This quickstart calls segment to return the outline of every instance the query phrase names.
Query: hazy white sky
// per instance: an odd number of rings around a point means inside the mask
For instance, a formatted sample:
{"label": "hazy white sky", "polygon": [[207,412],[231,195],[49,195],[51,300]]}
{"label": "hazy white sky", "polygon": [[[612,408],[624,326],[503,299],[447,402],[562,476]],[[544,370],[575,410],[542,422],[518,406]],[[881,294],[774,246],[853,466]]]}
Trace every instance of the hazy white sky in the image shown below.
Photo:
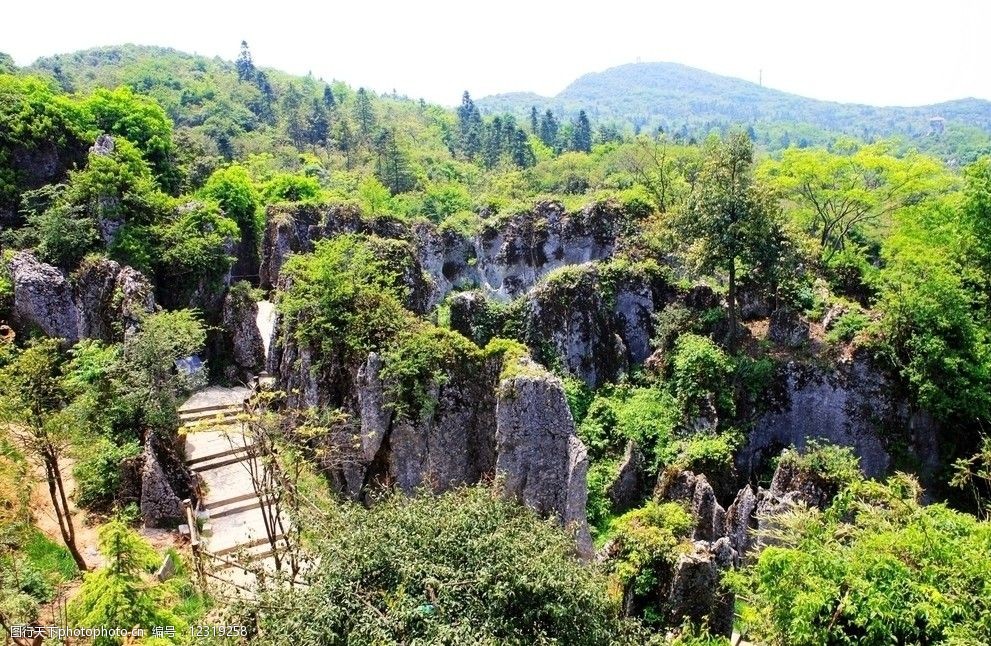
{"label": "hazy white sky", "polygon": [[391,90],[445,104],[456,104],[464,88],[476,96],[527,89],[551,96],[582,74],[633,61],[673,61],[757,82],[760,69],[766,86],[818,98],[879,104],[920,104],[970,96],[991,99],[991,82],[986,45],[991,25],[991,3],[986,0],[792,0],[788,1],[706,0],[619,0],[552,2],[537,0],[387,2],[383,0],[326,1],[130,0],[4,0],[0,9],[0,50],[11,54],[19,64],[27,64],[39,56],[125,42],[164,45],[191,52],[235,58],[241,39],[249,41],[256,64],[382,90]]}

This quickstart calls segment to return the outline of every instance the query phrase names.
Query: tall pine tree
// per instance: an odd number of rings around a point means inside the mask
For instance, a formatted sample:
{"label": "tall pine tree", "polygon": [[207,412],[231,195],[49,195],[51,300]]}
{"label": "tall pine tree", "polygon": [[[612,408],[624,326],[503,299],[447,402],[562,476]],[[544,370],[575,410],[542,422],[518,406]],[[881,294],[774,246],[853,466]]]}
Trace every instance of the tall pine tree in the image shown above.
{"label": "tall pine tree", "polygon": [[360,136],[365,139],[369,138],[375,125],[375,117],[370,97],[364,88],[360,87],[356,93],[355,102],[355,119],[358,125]]}
{"label": "tall pine tree", "polygon": [[333,110],[336,106],[336,101],[332,90],[329,85],[324,87],[322,100],[324,107],[328,110]]}
{"label": "tall pine tree", "polygon": [[240,81],[246,81],[253,80],[255,72],[251,54],[247,42],[242,39],[240,53],[235,63],[235,67]]}
{"label": "tall pine tree", "polygon": [[461,106],[457,109],[459,144],[460,150],[464,157],[473,161],[482,151],[483,143],[483,123],[481,114],[466,90],[463,95]]}
{"label": "tall pine tree", "polygon": [[558,135],[559,123],[549,108],[544,114],[541,119],[539,127],[539,137],[543,143],[554,150],[558,150]]}
{"label": "tall pine tree", "polygon": [[307,116],[307,131],[309,143],[314,146],[322,146],[326,144],[329,134],[330,125],[327,113],[327,109],[322,102],[315,98],[311,102],[310,110]]}
{"label": "tall pine tree", "polygon": [[406,155],[399,146],[395,132],[392,128],[381,131],[376,141],[377,156],[376,165],[376,174],[381,182],[394,194],[411,190],[415,185],[415,180]]}
{"label": "tall pine tree", "polygon": [[576,151],[585,152],[590,152],[592,144],[592,134],[590,122],[584,110],[581,110],[573,126],[571,149]]}

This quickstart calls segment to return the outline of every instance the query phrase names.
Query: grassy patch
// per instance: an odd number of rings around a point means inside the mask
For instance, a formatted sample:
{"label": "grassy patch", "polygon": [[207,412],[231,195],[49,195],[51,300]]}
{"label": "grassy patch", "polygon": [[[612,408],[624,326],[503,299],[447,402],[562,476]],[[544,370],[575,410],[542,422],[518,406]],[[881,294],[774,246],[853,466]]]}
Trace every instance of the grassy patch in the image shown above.
{"label": "grassy patch", "polygon": [[65,547],[50,540],[37,529],[32,528],[28,532],[21,549],[29,564],[43,574],[48,581],[54,585],[77,578],[80,573],[70,553]]}

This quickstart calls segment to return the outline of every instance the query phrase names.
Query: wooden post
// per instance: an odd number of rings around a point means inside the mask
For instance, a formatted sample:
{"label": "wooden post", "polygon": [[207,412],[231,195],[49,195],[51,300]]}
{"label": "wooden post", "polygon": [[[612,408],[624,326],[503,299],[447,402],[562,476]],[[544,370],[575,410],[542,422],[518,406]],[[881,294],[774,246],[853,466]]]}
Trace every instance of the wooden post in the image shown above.
{"label": "wooden post", "polygon": [[182,501],[186,512],[187,523],[189,527],[192,554],[194,566],[196,570],[198,579],[202,590],[206,593],[206,579],[202,564],[201,545],[197,521],[190,499],[186,499]]}

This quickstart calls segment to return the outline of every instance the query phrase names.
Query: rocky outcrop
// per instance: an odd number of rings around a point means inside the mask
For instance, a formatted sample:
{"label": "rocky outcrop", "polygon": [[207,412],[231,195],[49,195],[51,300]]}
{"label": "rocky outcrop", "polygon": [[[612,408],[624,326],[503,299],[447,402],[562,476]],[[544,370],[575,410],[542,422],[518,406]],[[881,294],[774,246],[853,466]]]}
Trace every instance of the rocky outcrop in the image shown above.
{"label": "rocky outcrop", "polygon": [[810,327],[809,323],[795,312],[785,309],[779,309],[771,313],[768,330],[768,338],[775,343],[792,348],[797,348],[807,343],[809,339]]}
{"label": "rocky outcrop", "polygon": [[526,362],[519,373],[500,382],[496,414],[496,473],[502,477],[505,493],[520,500],[542,514],[553,515],[575,531],[580,551],[587,554],[591,553],[591,542],[586,515],[588,457],[585,447],[577,436],[561,383],[531,362]]}
{"label": "rocky outcrop", "polygon": [[141,479],[140,510],[146,527],[165,528],[174,527],[185,521],[185,511],[182,501],[190,498],[195,505],[195,499],[192,475],[173,448],[174,443],[165,440],[150,432],[146,439],[144,450],[141,456]]}
{"label": "rocky outcrop", "polygon": [[815,438],[834,444],[851,447],[859,458],[862,471],[869,477],[879,477],[885,474],[891,462],[889,446],[890,429],[907,429],[904,436],[895,439],[907,447],[924,464],[924,470],[935,470],[939,454],[936,444],[936,425],[928,415],[911,409],[894,379],[875,365],[866,354],[862,352],[830,369],[791,362],[781,368],[768,394],[770,410],[758,418],[736,461],[744,475],[750,474],[783,448],[789,446],[804,447],[808,439]]}
{"label": "rocky outcrop", "polygon": [[748,484],[740,490],[735,499],[726,511],[725,534],[731,545],[741,558],[748,553],[754,544],[755,536],[754,532],[758,529],[758,522],[756,514],[758,499],[752,487]]}
{"label": "rocky outcrop", "polygon": [[564,270],[528,293],[525,309],[523,339],[544,365],[560,364],[591,387],[615,378],[628,367],[625,345],[616,333],[613,321],[598,284],[596,268],[591,265]]}
{"label": "rocky outcrop", "polygon": [[13,284],[14,297],[13,318],[15,325],[22,328],[31,325],[37,326],[45,335],[68,339],[71,343],[79,340],[79,322],[80,314],[74,298],[72,286],[68,279],[56,268],[41,262],[28,252],[21,252],[14,255],[10,262],[10,273]]}
{"label": "rocky outcrop", "polygon": [[738,556],[727,537],[713,541],[696,541],[691,551],[678,557],[676,563],[667,602],[669,616],[673,624],[677,625],[687,619],[696,625],[706,624],[712,634],[730,636],[733,625],[735,595],[721,585],[722,573],[733,566]]}
{"label": "rocky outcrop", "polygon": [[259,271],[261,288],[270,289],[278,285],[282,268],[289,256],[295,253],[307,253],[313,251],[315,241],[347,233],[374,234],[384,238],[409,239],[409,229],[398,221],[386,218],[363,218],[359,209],[352,205],[343,204],[322,207],[306,205],[270,206],[267,212],[267,223],[262,242],[262,258]]}
{"label": "rocky outcrop", "polygon": [[258,304],[252,299],[247,289],[233,288],[225,296],[222,314],[222,325],[225,332],[224,338],[230,341],[230,353],[235,374],[234,378],[244,380],[263,371],[265,366],[265,346],[258,325]]}
{"label": "rocky outcrop", "polygon": [[644,458],[636,443],[631,440],[627,444],[625,451],[618,468],[616,478],[606,487],[605,494],[611,504],[611,509],[614,514],[618,514],[637,506],[644,500],[647,491]]}
{"label": "rocky outcrop", "polygon": [[586,518],[587,454],[576,432],[561,382],[527,359],[520,359],[513,376],[498,382],[503,367],[501,358],[487,358],[478,365],[454,367],[427,386],[427,403],[416,410],[396,407],[396,385],[384,376],[386,364],[381,356],[373,352],[354,375],[354,399],[346,404],[352,412],[324,436],[318,449],[324,471],[337,491],[362,501],[375,487],[394,486],[409,494],[423,487],[438,492],[498,477],[506,496],[518,499],[543,515],[555,517],[575,531],[581,553],[590,554],[591,544]]}
{"label": "rocky outcrop", "polygon": [[10,260],[10,273],[14,288],[13,321],[18,326],[35,326],[48,336],[62,338],[72,343],[84,338],[92,338],[107,341],[118,341],[135,330],[141,317],[154,310],[155,304],[151,286],[139,272],[108,259],[86,260],[71,278],[52,266],[41,262],[30,252],[19,252]]}
{"label": "rocky outcrop", "polygon": [[664,280],[645,269],[620,269],[587,264],[562,269],[550,276],[527,294],[523,303],[523,324],[522,337],[536,357],[546,365],[559,364],[592,388],[614,379],[631,365],[641,363],[649,357],[651,352],[650,340],[653,334],[653,313],[675,297],[675,293]]}
{"label": "rocky outcrop", "polygon": [[356,208],[347,205],[270,207],[262,246],[261,287],[268,289],[278,284],[281,269],[290,254],[312,252],[314,241],[346,233],[361,233],[411,241],[416,250],[418,273],[430,277],[423,287],[426,291],[414,309],[425,312],[438,305],[450,291],[475,286],[490,298],[505,301],[521,296],[552,271],[561,267],[610,258],[613,254],[623,217],[617,206],[610,203],[593,204],[576,213],[568,213],[557,202],[543,202],[530,211],[487,221],[480,234],[467,235],[425,223],[414,226],[412,238],[408,228],[398,221],[382,218],[364,218]]}
{"label": "rocky outcrop", "polygon": [[660,500],[679,502],[689,511],[695,523],[692,535],[693,540],[712,541],[724,536],[725,532],[726,512],[718,503],[713,489],[704,475],[697,475],[690,471],[677,471],[662,474],[655,496]]}
{"label": "rocky outcrop", "polygon": [[425,271],[432,276],[435,287],[432,302],[439,302],[451,290],[463,285],[476,285],[490,297],[500,300],[511,300],[524,294],[542,278],[561,267],[612,258],[623,217],[619,208],[611,203],[595,203],[576,213],[567,213],[558,202],[538,203],[531,211],[487,221],[479,234],[469,237],[450,232],[436,232],[429,228],[421,228],[418,233],[421,262]]}
{"label": "rocky outcrop", "polygon": [[476,483],[493,471],[495,463],[494,447],[495,419],[494,377],[468,371],[450,371],[444,378],[431,384],[428,395],[431,403],[416,413],[414,419],[395,415],[391,399],[394,388],[382,378],[383,360],[373,352],[358,373],[358,403],[360,414],[360,437],[358,441],[357,461],[340,474],[349,494],[354,496],[371,482],[390,483],[410,494],[423,486],[438,493],[454,487]]}

